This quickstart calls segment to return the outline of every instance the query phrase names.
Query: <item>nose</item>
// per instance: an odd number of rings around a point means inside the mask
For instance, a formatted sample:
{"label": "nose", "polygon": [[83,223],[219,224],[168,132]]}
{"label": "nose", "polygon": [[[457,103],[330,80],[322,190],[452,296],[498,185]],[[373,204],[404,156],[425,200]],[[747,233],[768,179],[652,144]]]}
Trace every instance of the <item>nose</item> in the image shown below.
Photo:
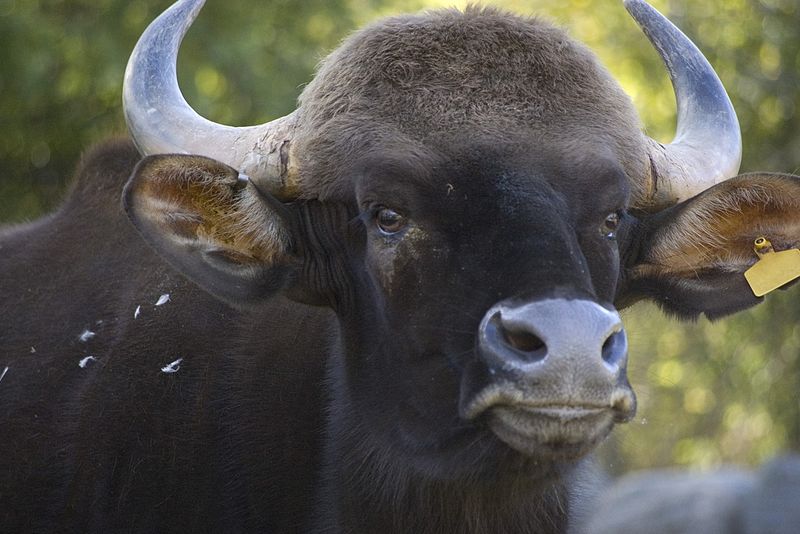
{"label": "nose", "polygon": [[555,298],[521,304],[499,303],[489,310],[482,321],[479,333],[479,356],[492,374],[502,374],[531,386],[559,389],[557,397],[572,395],[582,396],[581,390],[613,387],[619,379],[624,379],[627,360],[627,339],[618,313],[589,300]]}

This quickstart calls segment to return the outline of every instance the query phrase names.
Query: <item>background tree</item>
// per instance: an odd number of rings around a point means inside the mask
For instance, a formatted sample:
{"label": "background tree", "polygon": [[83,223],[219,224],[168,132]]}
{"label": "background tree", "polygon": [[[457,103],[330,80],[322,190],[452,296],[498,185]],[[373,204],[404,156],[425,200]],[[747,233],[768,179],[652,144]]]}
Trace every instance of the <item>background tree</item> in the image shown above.
{"label": "background tree", "polygon": [[[768,296],[766,305],[711,325],[706,319],[687,326],[668,319],[652,306],[640,304],[623,314],[631,334],[631,377],[640,399],[639,417],[632,425],[619,429],[605,447],[606,464],[614,470],[676,464],[710,468],[724,462],[757,463],[779,451],[800,448],[800,300],[797,289]],[[121,109],[121,81],[128,55],[145,25],[170,4],[163,0],[0,0],[0,221],[15,222],[37,217],[58,204],[81,151],[100,138],[125,132]],[[289,112],[303,84],[311,78],[315,63],[347,33],[381,15],[467,3],[462,0],[276,0],[264,2],[223,2],[209,0],[182,48],[178,73],[187,99],[205,116],[233,125],[259,123]],[[799,83],[800,57],[800,6],[796,0],[652,0],[655,6],[670,16],[705,52],[729,90],[741,122],[744,138],[743,170],[797,171],[800,151]],[[550,17],[595,50],[633,98],[650,135],[668,142],[674,130],[674,100],[667,76],[656,55],[617,0],[517,0],[500,2],[505,9]]]}

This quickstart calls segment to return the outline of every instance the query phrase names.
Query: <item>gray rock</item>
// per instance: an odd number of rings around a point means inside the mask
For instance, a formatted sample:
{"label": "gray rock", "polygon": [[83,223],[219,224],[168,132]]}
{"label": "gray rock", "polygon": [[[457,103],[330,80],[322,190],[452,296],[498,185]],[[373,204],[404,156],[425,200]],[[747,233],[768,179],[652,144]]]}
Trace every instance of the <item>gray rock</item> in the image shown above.
{"label": "gray rock", "polygon": [[788,455],[773,459],[756,472],[733,468],[728,468],[706,473],[695,473],[676,469],[644,471],[627,475],[612,483],[608,489],[597,496],[592,506],[585,508],[572,532],[578,534],[800,534],[800,456]]}

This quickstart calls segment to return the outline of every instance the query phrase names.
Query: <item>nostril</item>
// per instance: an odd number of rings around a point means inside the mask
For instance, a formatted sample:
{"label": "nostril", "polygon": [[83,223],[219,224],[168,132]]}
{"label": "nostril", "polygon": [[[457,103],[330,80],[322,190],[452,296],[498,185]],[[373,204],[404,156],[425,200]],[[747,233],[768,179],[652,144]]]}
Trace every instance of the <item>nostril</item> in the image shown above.
{"label": "nostril", "polygon": [[503,345],[514,350],[515,357],[519,360],[530,362],[539,361],[545,358],[547,351],[547,347],[545,343],[539,336],[528,330],[510,327],[509,325],[505,324],[499,313],[493,316],[490,320],[488,326],[492,331],[496,332],[495,339]]}
{"label": "nostril", "polygon": [[506,343],[516,349],[523,352],[534,352],[545,348],[545,343],[537,336],[529,332],[505,330],[503,332]]}
{"label": "nostril", "polygon": [[625,356],[627,351],[627,342],[624,330],[618,330],[610,335],[603,344],[602,349],[602,357],[604,361],[610,365],[619,365]]}

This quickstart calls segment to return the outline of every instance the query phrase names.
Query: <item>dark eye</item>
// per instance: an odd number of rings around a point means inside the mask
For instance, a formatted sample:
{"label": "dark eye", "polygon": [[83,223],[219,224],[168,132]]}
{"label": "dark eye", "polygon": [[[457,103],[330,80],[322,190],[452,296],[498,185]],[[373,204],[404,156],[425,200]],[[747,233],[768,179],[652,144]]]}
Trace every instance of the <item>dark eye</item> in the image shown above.
{"label": "dark eye", "polygon": [[619,213],[615,212],[608,215],[605,219],[600,229],[601,234],[608,239],[616,239],[616,232],[619,226],[620,220]]}
{"label": "dark eye", "polygon": [[380,231],[385,235],[391,235],[395,234],[401,230],[406,226],[407,222],[406,218],[397,212],[389,208],[380,208],[377,212],[375,217],[376,223]]}

